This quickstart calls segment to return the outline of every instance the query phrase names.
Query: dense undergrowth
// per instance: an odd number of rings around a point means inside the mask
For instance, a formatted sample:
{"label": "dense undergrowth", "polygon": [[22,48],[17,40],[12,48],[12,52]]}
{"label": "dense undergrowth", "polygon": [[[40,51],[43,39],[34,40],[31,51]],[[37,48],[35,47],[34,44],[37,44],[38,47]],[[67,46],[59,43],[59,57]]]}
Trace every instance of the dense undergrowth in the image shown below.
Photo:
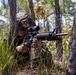
{"label": "dense undergrowth", "polygon": [[[3,75],[8,75],[6,74],[11,75],[15,72],[20,71],[20,70],[22,66],[18,66],[15,59],[13,57],[14,54],[12,54],[14,53],[8,50],[8,46],[7,39],[2,39],[0,43],[0,70],[1,70]],[[51,51],[53,58],[53,60],[55,64],[56,65],[51,67],[53,68],[48,69],[47,67],[39,68],[36,69],[38,70],[37,71],[43,73],[47,73],[47,75],[50,75],[48,74],[49,72],[53,73],[53,72],[59,75],[62,75],[64,70],[65,70],[67,61],[67,57],[68,49],[67,50],[68,43],[64,43],[67,41],[63,42],[63,46],[64,50],[63,52],[63,56],[60,60],[56,60],[56,48],[52,45],[54,45],[53,42],[46,42],[49,44],[47,44],[50,51]],[[40,70],[39,71],[38,69],[42,69]],[[67,38],[63,39],[64,40]],[[62,74],[59,74],[60,73]]]}

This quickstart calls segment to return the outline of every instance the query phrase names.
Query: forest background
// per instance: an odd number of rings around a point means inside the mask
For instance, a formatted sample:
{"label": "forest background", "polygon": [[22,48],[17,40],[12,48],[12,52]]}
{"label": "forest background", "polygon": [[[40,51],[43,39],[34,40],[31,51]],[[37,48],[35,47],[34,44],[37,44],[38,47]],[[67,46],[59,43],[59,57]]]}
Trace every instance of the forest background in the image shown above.
{"label": "forest background", "polygon": [[[62,53],[61,55],[63,56],[59,56],[59,60],[57,57],[58,57],[58,53],[57,48],[55,45],[56,45],[56,42],[54,41],[45,41],[48,47],[48,48],[51,52],[52,53],[54,62],[58,65],[56,65],[56,67],[53,67],[52,70],[56,70],[56,72],[58,71],[58,73],[62,73],[63,72],[59,72],[58,69],[58,67],[57,66],[59,66],[63,69],[65,69],[67,66],[66,67],[67,63],[67,59],[69,48],[70,37],[72,32],[73,22],[74,24],[74,18],[76,7],[76,2],[73,0],[74,1],[70,0],[59,0],[60,12],[60,19],[62,31],[64,33],[68,33],[68,35],[63,37],[62,40],[62,44],[63,50],[60,51],[64,51],[60,53]],[[7,45],[8,35],[10,30],[9,13],[9,9],[8,2],[5,0],[1,0],[0,11],[0,17],[1,15],[0,22],[0,70],[1,70],[5,69],[9,62],[10,64],[9,66],[13,65],[14,60],[13,62],[12,58],[13,57],[11,52],[8,51],[8,43]],[[56,28],[56,23],[55,19],[56,21],[55,16],[56,18],[55,9],[56,11],[55,6],[55,4],[53,0],[34,0],[33,2],[33,6],[34,10],[35,18],[36,25],[39,25],[41,27],[40,32],[44,32],[53,31],[54,28]],[[17,0],[17,13],[20,12],[28,12],[30,15],[29,10],[28,0]]]}

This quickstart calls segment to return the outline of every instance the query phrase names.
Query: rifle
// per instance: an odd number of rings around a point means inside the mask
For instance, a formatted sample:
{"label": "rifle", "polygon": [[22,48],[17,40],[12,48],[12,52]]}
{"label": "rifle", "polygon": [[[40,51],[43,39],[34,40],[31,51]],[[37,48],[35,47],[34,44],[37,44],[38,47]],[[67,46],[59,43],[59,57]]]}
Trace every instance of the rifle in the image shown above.
{"label": "rifle", "polygon": [[49,32],[41,33],[38,32],[40,28],[39,26],[35,26],[33,27],[29,27],[28,30],[30,32],[30,53],[31,57],[30,58],[31,62],[30,65],[31,63],[31,68],[35,67],[33,66],[34,64],[35,54],[34,50],[31,49],[32,47],[32,42],[33,38],[35,38],[39,40],[49,40],[47,41],[59,40],[62,36],[66,36],[68,34],[66,33],[57,33],[56,35],[55,30],[54,28],[53,32]]}
{"label": "rifle", "polygon": [[55,30],[55,28],[52,32],[48,32],[40,33],[38,32],[40,28],[39,26],[36,26],[28,28],[28,32],[29,31],[31,36],[33,37],[31,38],[37,38],[39,40],[49,40],[47,41],[59,40],[61,36],[66,36],[68,34],[66,33],[57,33],[56,35]]}

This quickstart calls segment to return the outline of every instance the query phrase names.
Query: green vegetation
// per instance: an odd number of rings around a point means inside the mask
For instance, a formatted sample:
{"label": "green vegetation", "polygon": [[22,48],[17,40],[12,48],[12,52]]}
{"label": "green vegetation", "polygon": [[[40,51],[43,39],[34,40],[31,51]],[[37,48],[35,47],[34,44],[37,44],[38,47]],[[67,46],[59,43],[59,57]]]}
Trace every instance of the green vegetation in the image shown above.
{"label": "green vegetation", "polygon": [[[63,53],[64,51],[63,55],[62,60],[57,61],[56,58],[56,53],[55,42],[53,42],[45,41],[47,45],[49,50],[50,50],[53,55],[53,59],[56,64],[57,64],[55,68],[54,66],[51,70],[52,72],[54,68],[55,71],[58,71],[58,66],[62,68],[63,70],[64,68],[65,70],[67,61],[66,58],[67,60],[68,48],[70,36],[72,32],[71,29],[72,29],[73,21],[71,18],[74,14],[75,12],[74,6],[76,3],[72,3],[71,1],[69,5],[69,2],[71,0],[68,0],[68,2],[67,4],[65,0],[65,2],[60,2],[61,12],[61,19],[63,15],[64,17],[64,23],[62,19],[62,32],[67,32],[68,34],[68,36],[63,37]],[[17,70],[17,68],[15,68],[15,59],[14,61],[13,56],[12,51],[11,53],[8,49],[8,43],[7,45],[8,37],[8,32],[9,28],[8,24],[4,23],[6,24],[0,25],[0,70],[4,71],[2,72],[6,71],[7,74],[9,69],[10,72],[15,71]],[[49,28],[52,28],[53,26],[55,29],[55,24],[54,20],[55,22],[54,16],[53,15],[54,13],[53,14],[54,9],[53,4],[53,0],[47,0],[47,3],[46,3],[42,0],[39,1],[41,2],[34,4],[35,19],[39,22],[39,23],[42,29],[41,28],[41,32],[47,31],[45,30],[47,29],[44,24],[42,27],[42,23],[41,23],[37,20],[42,19],[43,19],[48,22],[49,22],[50,25],[50,21],[52,25],[52,27],[51,26],[51,24]],[[17,6],[18,12],[20,11],[27,12],[29,11],[28,7],[27,0],[20,0],[22,1],[17,0]],[[7,12],[4,12],[4,16],[7,17],[8,17],[7,8],[8,6],[4,4],[5,5],[1,7],[3,8],[0,7],[0,13],[2,14],[3,11],[1,10],[5,10]],[[53,16],[49,20],[48,17],[50,16]],[[49,69],[44,69],[44,71],[46,70],[46,73],[47,71]],[[12,73],[8,74],[11,75],[11,74]],[[18,69],[18,71],[19,69],[18,67]]]}

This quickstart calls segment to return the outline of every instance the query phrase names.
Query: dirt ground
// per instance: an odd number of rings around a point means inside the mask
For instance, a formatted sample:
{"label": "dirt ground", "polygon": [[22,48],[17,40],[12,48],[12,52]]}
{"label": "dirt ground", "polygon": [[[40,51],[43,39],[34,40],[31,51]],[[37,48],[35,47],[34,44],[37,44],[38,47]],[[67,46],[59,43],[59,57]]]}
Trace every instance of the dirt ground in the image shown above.
{"label": "dirt ground", "polygon": [[62,69],[58,70],[54,70],[48,69],[50,70],[44,69],[39,70],[36,68],[30,69],[27,65],[25,68],[20,71],[15,73],[14,75],[64,75],[64,70]]}

